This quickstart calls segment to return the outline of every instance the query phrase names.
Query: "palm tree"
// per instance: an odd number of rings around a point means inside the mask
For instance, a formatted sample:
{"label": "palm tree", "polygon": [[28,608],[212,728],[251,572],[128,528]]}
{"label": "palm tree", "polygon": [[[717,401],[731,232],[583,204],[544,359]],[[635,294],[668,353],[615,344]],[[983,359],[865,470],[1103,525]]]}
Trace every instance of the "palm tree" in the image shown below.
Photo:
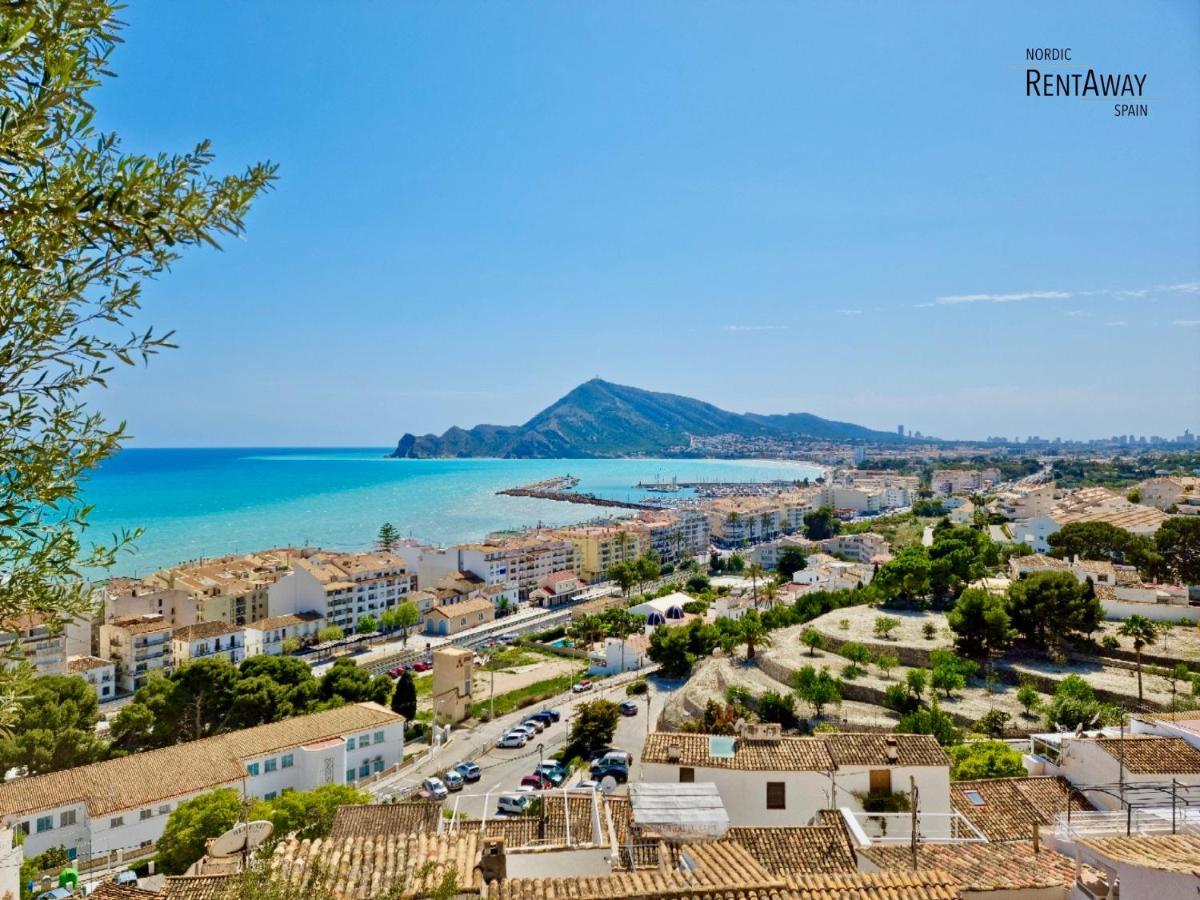
{"label": "palm tree", "polygon": [[758,610],[758,603],[757,582],[758,578],[764,575],[765,571],[759,563],[752,563],[747,570],[752,580],[752,587],[754,606]]}
{"label": "palm tree", "polygon": [[1119,633],[1123,636],[1132,638],[1136,656],[1136,665],[1139,703],[1143,700],[1142,674],[1142,651],[1144,647],[1155,643],[1157,635],[1157,628],[1151,620],[1139,614],[1133,614],[1120,626]]}
{"label": "palm tree", "polygon": [[769,646],[771,642],[769,631],[765,628],[757,611],[752,610],[745,613],[738,621],[738,627],[737,642],[746,644],[747,650],[747,660],[754,660],[757,647]]}

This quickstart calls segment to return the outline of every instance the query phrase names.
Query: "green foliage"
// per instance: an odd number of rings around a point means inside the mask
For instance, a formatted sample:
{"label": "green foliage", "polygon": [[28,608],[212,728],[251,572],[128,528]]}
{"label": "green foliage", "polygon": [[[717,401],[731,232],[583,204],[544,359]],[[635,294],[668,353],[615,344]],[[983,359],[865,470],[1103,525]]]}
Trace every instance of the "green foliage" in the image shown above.
{"label": "green foliage", "polygon": [[888,679],[892,670],[899,666],[900,662],[899,658],[892,654],[880,654],[875,657],[874,662],[880,671],[883,678]]}
{"label": "green foliage", "polygon": [[978,670],[978,665],[973,661],[962,658],[948,650],[935,650],[930,654],[931,664],[930,684],[933,689],[945,691],[947,700],[951,697],[953,691],[965,687],[967,679],[973,677]]}
{"label": "green foliage", "polygon": [[1106,649],[1115,650],[1120,648],[1120,642],[1117,637],[1111,634],[1105,634],[1101,640],[1101,645]]}
{"label": "green foliage", "polygon": [[385,675],[372,676],[366,669],[359,667],[353,659],[343,657],[335,661],[320,681],[319,697],[326,702],[337,701],[333,704],[371,701],[385,705],[389,702],[393,690],[391,680]]}
{"label": "green foliage", "polygon": [[648,682],[644,679],[640,679],[632,682],[626,686],[626,692],[627,696],[645,695],[648,691]]}
{"label": "green foliage", "polygon": [[377,535],[376,543],[377,548],[388,553],[400,542],[401,538],[400,532],[389,522],[385,522],[380,528]]}
{"label": "green foliage", "polygon": [[906,686],[901,684],[892,684],[886,688],[882,703],[884,707],[902,715],[913,711],[920,707],[920,701],[918,696],[914,696]]}
{"label": "green foliage", "polygon": [[897,618],[889,616],[880,616],[875,619],[873,627],[874,634],[879,637],[886,639],[891,639],[891,633],[900,626],[901,620]]}
{"label": "green foliage", "polygon": [[1064,559],[1078,558],[1094,560],[1105,560],[1118,564],[1130,564],[1146,570],[1155,565],[1157,555],[1153,539],[1135,534],[1106,522],[1078,522],[1067,524],[1047,538],[1052,556]]}
{"label": "green foliage", "polygon": [[[124,532],[105,545],[83,546],[92,507],[82,500],[80,485],[87,473],[115,453],[127,438],[123,424],[111,425],[89,407],[118,364],[132,366],[173,345],[146,325],[140,307],[144,283],[164,274],[190,248],[241,235],[250,203],[274,180],[274,166],[254,165],[240,175],[221,177],[210,172],[213,155],[207,141],[182,154],[123,154],[117,133],[101,133],[93,126],[93,91],[112,73],[112,52],[121,40],[117,4],[104,0],[62,0],[53,4],[6,4],[0,24],[0,108],[2,114],[0,264],[0,454],[4,469],[0,510],[0,622],[10,623],[35,613],[55,631],[75,618],[92,615],[94,571],[107,569],[141,532]],[[16,702],[30,673],[16,665],[24,656],[14,640],[0,669],[0,723],[11,725],[20,713]]]}
{"label": "green foliage", "polygon": [[723,704],[713,699],[709,699],[701,716],[697,719],[684,722],[682,728],[683,732],[731,736],[736,734],[736,724],[739,719],[744,717],[744,710],[733,704]]}
{"label": "green foliage", "polygon": [[1014,634],[1004,598],[992,594],[988,591],[980,589],[968,589],[963,592],[947,615],[948,626],[956,634],[956,646],[960,653],[977,658],[985,658],[992,653],[1002,650],[1011,640]]}
{"label": "green foliage", "polygon": [[345,636],[342,627],[334,625],[329,625],[321,628],[317,633],[317,640],[322,643],[337,641],[341,640]]}
{"label": "green foliage", "polygon": [[843,673],[847,678],[853,679],[864,673],[863,667],[871,660],[870,651],[862,644],[855,642],[845,642],[839,650],[839,654],[850,661]]}
{"label": "green foliage", "polygon": [[296,653],[301,647],[301,641],[297,636],[291,635],[283,639],[281,646],[282,654],[289,655]]}
{"label": "green foliage", "polygon": [[927,622],[922,625],[922,633],[925,639],[932,640],[936,635],[936,627],[934,623],[930,622]]}
{"label": "green foliage", "polygon": [[929,499],[921,499],[912,504],[912,510],[913,514],[919,517],[930,518],[937,518],[947,515],[947,510],[941,501]]}
{"label": "green foliage", "polygon": [[1059,646],[1066,637],[1074,633],[1090,634],[1098,628],[1103,616],[1103,609],[1098,599],[1086,597],[1084,589],[1072,573],[1059,571],[1042,571],[1033,573],[1011,585],[1008,594],[1008,612],[1013,627],[1017,632],[1036,646],[1046,647],[1053,643]]}
{"label": "green foliage", "polygon": [[928,675],[926,671],[922,669],[911,669],[906,672],[905,679],[905,683],[906,687],[912,696],[919,698],[923,695],[928,685]]}
{"label": "green foliage", "polygon": [[386,610],[381,614],[380,621],[381,626],[389,632],[398,629],[402,630],[404,643],[406,646],[409,630],[420,622],[421,616],[419,608],[413,601],[404,600],[391,609]]}
{"label": "green foliage", "polygon": [[801,635],[801,642],[808,647],[810,656],[815,656],[815,651],[822,648],[824,640],[820,632],[814,628],[806,628]]}
{"label": "green foliage", "polygon": [[108,747],[95,735],[95,726],[99,719],[98,702],[94,689],[80,677],[51,675],[30,679],[28,691],[21,697],[13,727],[0,732],[0,779],[10,769],[22,770],[27,775],[36,775],[72,768],[101,760],[107,756]]}
{"label": "green foliage", "polygon": [[585,756],[593,748],[605,746],[610,744],[620,719],[619,706],[608,700],[598,699],[582,704],[578,709],[568,735],[567,747],[564,753],[564,758],[569,759],[575,756]]}
{"label": "green foliage", "polygon": [[931,734],[943,746],[951,746],[961,742],[961,731],[954,723],[952,717],[941,711],[935,699],[929,707],[923,707],[903,716],[894,730],[898,733],[923,734]]}
{"label": "green foliage", "polygon": [[702,574],[697,574],[690,577],[686,583],[685,590],[691,593],[701,593],[711,590],[711,583],[708,577]]}
{"label": "green foliage", "polygon": [[795,572],[803,570],[808,564],[803,550],[795,546],[786,546],[778,551],[776,563],[776,570],[784,576],[790,579]]}
{"label": "green foliage", "polygon": [[1018,702],[1022,707],[1026,716],[1030,716],[1040,703],[1040,696],[1034,685],[1028,682],[1023,682],[1018,688],[1016,694],[1016,698]]}
{"label": "green foliage", "polygon": [[414,680],[410,670],[405,670],[397,680],[391,698],[391,709],[398,714],[404,716],[409,723],[415,719],[417,708],[417,694]]}
{"label": "green foliage", "polygon": [[1092,687],[1079,675],[1069,675],[1059,683],[1052,698],[1043,705],[1046,727],[1051,730],[1072,730],[1081,725],[1085,728],[1095,728],[1119,722],[1122,714],[1116,707],[1098,702]]}
{"label": "green foliage", "polygon": [[868,792],[857,792],[853,795],[858,799],[864,811],[868,813],[895,813],[911,811],[911,800],[908,794],[900,791],[870,791]]}
{"label": "green foliage", "polygon": [[754,659],[757,648],[770,645],[771,639],[768,630],[763,623],[757,610],[751,609],[744,613],[740,618],[736,620],[737,626],[733,634],[733,639],[737,645],[745,645],[747,649],[747,660]]}
{"label": "green foliage", "polygon": [[795,681],[794,686],[797,696],[811,706],[815,715],[820,716],[825,706],[841,702],[841,682],[824,668],[818,670],[811,666],[804,666],[794,676]]}
{"label": "green foliage", "polygon": [[992,708],[976,722],[978,730],[992,737],[1002,737],[1012,716],[1003,710]]}
{"label": "green foliage", "polygon": [[157,863],[164,874],[179,875],[204,854],[206,840],[224,833],[239,821],[242,809],[240,792],[232,788],[219,788],[181,803],[170,813],[162,834],[156,842]]}
{"label": "green foliage", "polygon": [[310,791],[285,791],[272,800],[258,800],[251,807],[248,816],[249,820],[269,820],[273,824],[272,838],[277,841],[294,832],[299,838],[309,840],[328,837],[338,807],[344,805],[355,805],[372,803],[372,796],[347,785],[334,783],[322,785]]}
{"label": "green foliage", "polygon": [[814,541],[821,540],[835,536],[839,532],[841,524],[835,516],[832,507],[825,506],[804,515],[804,532],[806,537]]}
{"label": "green foliage", "polygon": [[1163,574],[1173,582],[1191,585],[1200,584],[1200,516],[1175,516],[1166,520],[1155,534],[1155,543]]}
{"label": "green foliage", "polygon": [[689,648],[688,636],[684,628],[674,627],[659,627],[651,633],[648,654],[649,658],[660,667],[663,674],[672,677],[681,677],[689,675],[697,657]]}
{"label": "green foliage", "polygon": [[928,595],[931,590],[931,569],[929,556],[925,548],[918,546],[902,548],[892,560],[884,564],[875,575],[872,584],[887,599],[894,599],[908,602]]}
{"label": "green foliage", "polygon": [[366,614],[359,618],[355,625],[355,629],[358,634],[366,634],[379,631],[380,625],[378,620],[372,615]]}
{"label": "green foliage", "polygon": [[788,728],[792,727],[796,724],[795,707],[795,698],[790,694],[782,694],[770,690],[758,698],[757,712],[761,721],[777,723]]}
{"label": "green foliage", "polygon": [[949,747],[947,752],[951,760],[951,779],[956,781],[998,778],[1019,777],[1027,774],[1020,754],[1001,741],[974,741],[969,743]]}
{"label": "green foliage", "polygon": [[733,574],[739,574],[743,572],[746,566],[744,558],[739,553],[733,553],[728,558],[725,565],[726,570]]}
{"label": "green foliage", "polygon": [[1158,630],[1154,622],[1139,614],[1133,614],[1119,627],[1119,633],[1123,636],[1131,638],[1133,642],[1136,655],[1136,663],[1138,694],[1139,701],[1143,700],[1142,659],[1142,651],[1145,646],[1154,644],[1157,638]]}

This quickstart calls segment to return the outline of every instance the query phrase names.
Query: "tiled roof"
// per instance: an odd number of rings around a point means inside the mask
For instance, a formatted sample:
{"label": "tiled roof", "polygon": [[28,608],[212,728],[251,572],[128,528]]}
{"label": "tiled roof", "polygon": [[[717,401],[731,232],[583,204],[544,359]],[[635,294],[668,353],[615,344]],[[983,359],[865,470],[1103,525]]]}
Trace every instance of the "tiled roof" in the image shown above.
{"label": "tiled roof", "polygon": [[788,827],[731,827],[726,834],[726,838],[738,842],[769,872],[778,875],[794,872],[853,872],[858,870],[853,854],[847,842],[845,832],[836,826],[815,825]]}
{"label": "tiled roof", "polygon": [[115,664],[110,660],[100,658],[91,656],[80,656],[68,658],[67,667],[68,672],[75,673],[87,671],[99,668],[111,667]]}
{"label": "tiled roof", "polygon": [[321,614],[313,611],[306,611],[297,613],[281,615],[258,620],[250,623],[244,627],[263,631],[316,621],[322,618]]}
{"label": "tiled roof", "polygon": [[210,621],[174,628],[172,635],[174,640],[187,641],[204,639],[240,633],[243,629],[242,627],[219,621]]}
{"label": "tiled roof", "polygon": [[172,625],[160,615],[138,616],[121,618],[112,620],[109,624],[122,629],[132,635],[137,635],[162,631],[173,631]]}
{"label": "tiled roof", "polygon": [[1115,759],[1121,759],[1126,770],[1140,774],[1200,774],[1200,752],[1181,738],[1159,737],[1136,737],[1114,738],[1098,737],[1091,739]]}
{"label": "tiled roof", "polygon": [[47,774],[11,780],[0,784],[0,815],[7,816],[83,802],[93,817],[154,804],[170,798],[211,789],[241,779],[245,774],[243,761],[257,756],[402,721],[402,717],[380,705],[370,702],[349,705],[186,743]]}
{"label": "tiled roof", "polygon": [[336,842],[329,839],[299,840],[292,835],[279,843],[271,860],[272,871],[287,884],[298,886],[314,881],[327,887],[341,900],[369,900],[401,886],[400,896],[418,896],[440,882],[449,873],[455,873],[459,893],[479,893],[480,883],[476,869],[480,846],[477,831],[460,831],[453,834],[419,834],[404,836],[355,837]]}
{"label": "tiled roof", "polygon": [[162,896],[167,900],[224,900],[235,885],[232,876],[226,875],[166,877]]}
{"label": "tiled roof", "polygon": [[[930,735],[834,734],[812,737],[783,736],[773,740],[756,740],[734,739],[732,755],[712,755],[710,736],[705,734],[654,732],[647,737],[643,751],[643,762],[756,771],[823,771],[850,766],[948,766],[949,762],[944,752]],[[895,752],[895,759],[889,759],[889,748]],[[678,750],[677,758],[673,758],[673,748]]]}
{"label": "tiled roof", "polygon": [[[1032,839],[1032,821],[1044,827],[1053,823],[1057,815],[1066,811],[1069,782],[1064,778],[1052,776],[1033,776],[952,782],[950,786],[952,805],[991,841],[1009,841]],[[1095,807],[1076,791],[1070,798],[1073,811],[1088,811]],[[983,800],[982,804],[973,803],[968,791]]]}
{"label": "tiled roof", "polygon": [[1188,835],[1160,835],[1078,839],[1079,844],[1110,860],[1161,870],[1193,874],[1200,873],[1200,836]]}
{"label": "tiled roof", "polygon": [[332,842],[352,837],[361,838],[380,835],[406,835],[421,832],[432,832],[437,830],[442,810],[440,803],[419,800],[393,803],[340,806],[336,811],[329,837]]}
{"label": "tiled roof", "polygon": [[958,883],[951,874],[938,870],[919,870],[915,871],[888,871],[872,873],[836,873],[796,875],[787,879],[787,890],[782,896],[789,900],[959,900],[961,895]]}
{"label": "tiled roof", "polygon": [[426,615],[438,614],[448,618],[453,618],[493,610],[493,605],[491,601],[483,598],[469,600],[458,603],[432,607]]}
{"label": "tiled roof", "polygon": [[162,900],[163,895],[154,891],[150,891],[127,885],[118,885],[112,882],[104,882],[88,896],[93,900],[156,900]]}
{"label": "tiled roof", "polygon": [[729,889],[753,891],[761,896],[763,890],[780,889],[784,886],[780,879],[764,870],[744,847],[735,842],[722,840],[685,845],[679,851],[688,858],[688,872],[669,869],[618,872],[609,876],[527,879],[509,879],[488,884],[488,900],[551,900],[568,897],[572,900],[603,900],[627,897],[665,897],[717,893],[725,895]]}
{"label": "tiled roof", "polygon": [[[615,798],[607,798],[593,791],[569,793],[565,805],[563,795],[558,792],[544,794],[542,798],[544,816],[497,817],[485,820],[460,820],[453,826],[457,830],[472,830],[480,832],[484,838],[501,838],[509,849],[533,845],[544,846],[574,846],[594,843],[593,814],[593,802],[600,804],[597,808],[602,831],[602,843],[608,843],[607,820],[603,804],[612,804]],[[624,805],[624,814],[628,816],[628,800]],[[567,808],[570,812],[568,829]]]}
{"label": "tiled roof", "polygon": [[[1069,886],[1074,882],[1075,864],[1072,859],[1044,848],[1035,855],[1029,843],[963,843],[949,844],[921,843],[918,847],[918,869],[936,869],[946,871],[968,891],[1019,890]],[[912,869],[912,851],[909,846],[876,845],[859,849],[860,853],[885,870],[899,871]]]}

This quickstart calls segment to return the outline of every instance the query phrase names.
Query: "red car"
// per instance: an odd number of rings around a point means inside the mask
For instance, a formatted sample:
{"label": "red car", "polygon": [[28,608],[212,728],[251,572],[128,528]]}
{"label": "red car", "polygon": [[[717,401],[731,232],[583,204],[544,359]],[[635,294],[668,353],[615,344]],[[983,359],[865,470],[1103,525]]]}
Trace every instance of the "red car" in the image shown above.
{"label": "red car", "polygon": [[423,660],[417,662],[412,665],[412,669],[417,672],[423,672],[428,671],[431,667],[430,663],[426,662]]}
{"label": "red car", "polygon": [[533,773],[522,778],[520,783],[522,787],[527,786],[534,788],[536,790],[543,790],[552,788],[554,785],[549,779],[538,773]]}
{"label": "red car", "polygon": [[407,671],[407,667],[403,665],[399,665],[388,670],[388,675],[394,678],[399,678]]}

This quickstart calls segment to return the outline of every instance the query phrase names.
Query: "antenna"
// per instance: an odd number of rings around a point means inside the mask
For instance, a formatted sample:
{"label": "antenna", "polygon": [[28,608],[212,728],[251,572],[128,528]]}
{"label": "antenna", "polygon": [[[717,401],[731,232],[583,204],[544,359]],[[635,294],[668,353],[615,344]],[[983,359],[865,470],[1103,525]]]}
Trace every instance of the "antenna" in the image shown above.
{"label": "antenna", "polygon": [[264,820],[257,820],[237,824],[215,839],[210,842],[207,850],[208,856],[215,858],[226,858],[240,854],[243,858],[243,866],[250,851],[259,846],[270,836],[273,826],[271,822]]}

